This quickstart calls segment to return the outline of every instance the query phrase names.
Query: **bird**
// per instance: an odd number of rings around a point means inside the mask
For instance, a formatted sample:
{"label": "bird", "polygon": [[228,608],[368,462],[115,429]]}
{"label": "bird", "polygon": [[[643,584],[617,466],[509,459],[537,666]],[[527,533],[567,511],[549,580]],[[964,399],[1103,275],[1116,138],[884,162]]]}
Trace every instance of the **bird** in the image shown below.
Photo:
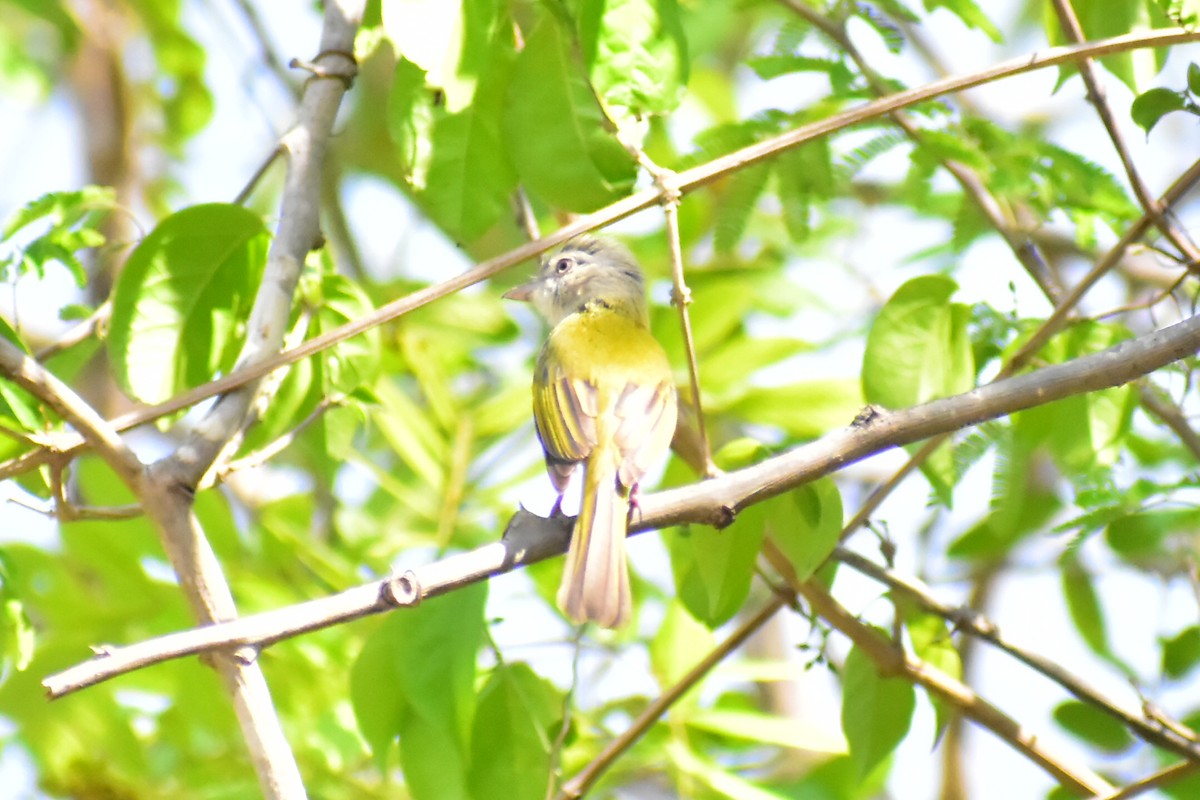
{"label": "bird", "polygon": [[615,239],[585,234],[571,239],[544,256],[535,277],[503,294],[505,298],[531,303],[551,327],[536,361],[532,387],[535,428],[544,452],[547,472],[558,497],[553,513],[558,513],[571,475],[580,464],[583,468],[582,499],[572,534],[556,603],[573,623],[593,622],[604,628],[619,628],[631,620],[632,599],[625,553],[630,508],[644,474],[667,454],[677,425],[677,397],[668,355],[650,331],[643,275],[630,251]]}

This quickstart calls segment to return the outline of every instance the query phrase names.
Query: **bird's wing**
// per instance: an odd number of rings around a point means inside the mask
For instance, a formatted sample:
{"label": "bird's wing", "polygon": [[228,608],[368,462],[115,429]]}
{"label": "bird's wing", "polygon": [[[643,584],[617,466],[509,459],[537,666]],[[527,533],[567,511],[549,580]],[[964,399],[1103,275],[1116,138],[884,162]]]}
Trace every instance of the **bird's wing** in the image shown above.
{"label": "bird's wing", "polygon": [[533,407],[537,433],[545,451],[547,468],[556,489],[560,491],[564,488],[575,464],[585,459],[595,446],[597,438],[596,423],[598,398],[595,384],[583,378],[571,378],[566,375],[561,364],[544,351],[538,365],[533,392]]}
{"label": "bird's wing", "polygon": [[613,411],[619,422],[614,439],[620,455],[618,478],[622,486],[631,488],[637,484],[645,473],[667,450],[675,431],[677,410],[675,389],[668,372],[665,379],[656,384],[638,384],[630,381],[618,397]]}

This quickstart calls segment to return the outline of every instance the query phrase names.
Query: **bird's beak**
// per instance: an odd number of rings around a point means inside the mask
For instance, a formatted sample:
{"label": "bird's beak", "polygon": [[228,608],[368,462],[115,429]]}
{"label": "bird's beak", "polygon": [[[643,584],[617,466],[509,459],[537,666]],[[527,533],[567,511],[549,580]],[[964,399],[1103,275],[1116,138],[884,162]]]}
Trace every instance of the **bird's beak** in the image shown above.
{"label": "bird's beak", "polygon": [[531,302],[537,283],[536,281],[529,281],[513,288],[503,294],[502,298],[526,302]]}

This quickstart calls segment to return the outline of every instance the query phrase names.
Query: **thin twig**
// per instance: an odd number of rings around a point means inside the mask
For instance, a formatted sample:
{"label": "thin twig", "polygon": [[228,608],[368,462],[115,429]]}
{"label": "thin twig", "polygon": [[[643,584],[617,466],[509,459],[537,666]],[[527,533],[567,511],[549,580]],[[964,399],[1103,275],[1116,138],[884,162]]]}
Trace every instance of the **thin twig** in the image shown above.
{"label": "thin twig", "polygon": [[1161,396],[1158,389],[1149,382],[1144,380],[1139,382],[1138,388],[1140,401],[1143,408],[1154,415],[1164,424],[1173,431],[1180,440],[1196,458],[1200,461],[1200,436],[1191,426],[1184,414],[1178,407]]}
{"label": "thin twig", "polygon": [[691,292],[685,281],[678,218],[678,197],[669,193],[669,184],[663,183],[664,196],[663,207],[666,224],[666,234],[670,251],[673,285],[672,302],[678,310],[684,348],[687,359],[691,399],[703,462],[703,473],[705,477],[713,477],[720,472],[713,460],[702,403],[698,361],[688,306],[692,301]]}
{"label": "thin twig", "polygon": [[[1056,333],[1061,329],[1068,316],[1091,287],[1118,263],[1132,244],[1142,238],[1154,223],[1154,219],[1147,213],[1128,228],[1121,238],[1068,293],[1038,330],[1018,350],[1009,361],[1015,368],[1023,365]],[[1163,208],[1171,208],[1188,193],[1200,178],[1200,160],[1196,160],[1172,185],[1158,201]]]}
{"label": "thin twig", "polygon": [[742,622],[724,642],[711,651],[679,680],[648,705],[631,724],[629,728],[605,747],[598,756],[564,785],[558,795],[559,800],[578,800],[589,790],[609,766],[644,735],[674,703],[718,665],[732,652],[739,647],[790,600],[786,595],[775,594],[759,612]]}
{"label": "thin twig", "polygon": [[6,501],[51,519],[63,521],[98,520],[108,521],[133,519],[144,515],[144,508],[139,504],[106,507],[92,506],[81,506],[58,503],[53,507],[47,508],[25,500],[19,497],[11,497]]}
{"label": "thin twig", "polygon": [[37,361],[44,362],[55,355],[93,336],[98,330],[106,325],[111,315],[111,301],[106,301],[97,308],[93,313],[63,334],[60,338],[37,351],[34,356]]}
{"label": "thin twig", "polygon": [[537,217],[530,202],[528,195],[523,188],[518,187],[513,196],[518,223],[530,241],[535,241],[541,238]]}
{"label": "thin twig", "polygon": [[955,628],[986,641],[1062,687],[1075,697],[1117,720],[1145,741],[1194,761],[1200,761],[1200,746],[1175,732],[1166,724],[1153,725],[1139,714],[1120,707],[1068,670],[1049,659],[1020,647],[1003,638],[995,625],[980,615],[968,610],[950,607],[939,600],[924,586],[915,581],[904,578],[852,551],[839,547],[833,555],[836,560],[877,581],[915,601],[924,609],[954,624]]}
{"label": "thin twig", "polygon": [[[1006,242],[1014,255],[1043,291],[1054,299],[1062,293],[1057,281],[1047,266],[1037,246],[1025,232],[1018,229],[1003,211],[1000,204],[974,170],[953,159],[944,159],[941,164],[954,178],[990,224]],[[783,4],[818,29],[853,60],[877,96],[887,95],[888,84],[856,46],[846,30],[844,19],[835,22],[800,0],[782,0]],[[913,142],[920,145],[926,138],[919,125],[906,114],[899,110],[888,114]]]}
{"label": "thin twig", "polygon": [[572,643],[573,650],[571,666],[571,682],[562,699],[562,716],[559,733],[552,745],[549,756],[549,765],[545,800],[553,800],[561,774],[562,752],[571,728],[571,716],[574,695],[579,684],[579,675],[580,657],[582,652],[581,643],[585,626],[573,626]]}
{"label": "thin twig", "polygon": [[1052,752],[1043,741],[961,682],[922,661],[906,654],[898,643],[888,640],[876,629],[862,622],[836,601],[825,588],[814,581],[797,581],[787,558],[769,538],[764,543],[764,552],[771,563],[788,582],[790,589],[807,601],[813,612],[846,636],[871,660],[882,675],[902,677],[925,688],[955,707],[959,713],[981,725],[1051,775],[1061,784],[1079,793],[1096,794],[1112,792],[1113,786],[1085,766],[1071,764],[1067,756]]}
{"label": "thin twig", "polygon": [[[1164,235],[1177,247],[1190,267],[1200,263],[1200,251],[1177,226],[1173,225],[1162,204],[1155,198],[1137,170],[1109,102],[1104,88],[1092,59],[1086,58],[1076,64],[1088,90],[1089,97],[1106,130],[1122,164],[1133,191],[1144,211]],[[1055,10],[1067,39],[1076,43],[1084,41],[1085,37],[1070,0],[1052,0]]]}
{"label": "thin twig", "polygon": [[[650,187],[576,220],[545,237],[488,260],[466,272],[393,301],[364,316],[254,364],[242,366],[229,375],[210,382],[157,405],[146,407],[110,420],[110,424],[119,431],[141,425],[248,384],[277,369],[296,362],[437,300],[480,282],[587,231],[603,227],[660,202],[661,191]],[[1160,29],[1079,45],[1055,48],[1006,61],[967,75],[940,80],[850,109],[744,148],[678,174],[678,188],[682,196],[734,172],[831,133],[949,93],[961,91],[1004,78],[1083,59],[1150,47],[1165,47],[1200,40],[1200,33],[1181,29]],[[35,451],[0,464],[0,481],[46,462],[47,453]],[[79,442],[63,450],[73,452],[83,444]],[[1200,176],[1200,162],[1193,169]]]}
{"label": "thin twig", "polygon": [[[298,425],[262,448],[243,457],[229,462],[219,471],[220,477],[223,481],[232,473],[261,466],[294,443],[303,432],[332,408],[339,407],[344,404],[346,398],[339,396],[325,396],[317,405]],[[215,483],[215,479],[206,484],[202,483],[198,491]]]}
{"label": "thin twig", "polygon": [[1154,789],[1163,788],[1193,775],[1200,770],[1200,763],[1184,761],[1173,764],[1115,791],[1102,795],[1097,795],[1093,800],[1130,800]]}
{"label": "thin twig", "polygon": [[248,201],[249,197],[275,161],[286,155],[286,148],[281,144],[277,143],[263,160],[232,201],[233,205],[243,205]]}
{"label": "thin twig", "polygon": [[135,489],[140,485],[144,470],[141,462],[120,438],[116,430],[68,386],[47,370],[36,360],[20,350],[8,340],[0,336],[0,372],[51,409],[71,425],[88,444],[114,469],[127,485]]}

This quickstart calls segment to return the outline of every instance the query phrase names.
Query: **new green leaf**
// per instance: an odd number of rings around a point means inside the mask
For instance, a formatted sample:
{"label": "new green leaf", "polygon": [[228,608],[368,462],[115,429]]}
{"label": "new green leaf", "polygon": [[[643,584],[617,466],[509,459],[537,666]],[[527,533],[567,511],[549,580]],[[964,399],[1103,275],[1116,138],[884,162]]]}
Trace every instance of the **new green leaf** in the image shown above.
{"label": "new green leaf", "polygon": [[197,386],[232,368],[245,336],[244,326],[264,270],[269,236],[258,215],[234,205],[210,204],[190,207],[165,218],[130,255],[115,289],[108,345],[117,380],[125,392],[142,402],[158,403],[184,389]]}
{"label": "new green leaf", "polygon": [[859,778],[866,776],[885,758],[892,753],[908,732],[915,707],[915,692],[912,684],[902,678],[882,678],[872,661],[856,645],[848,654],[842,672],[842,725]]}

